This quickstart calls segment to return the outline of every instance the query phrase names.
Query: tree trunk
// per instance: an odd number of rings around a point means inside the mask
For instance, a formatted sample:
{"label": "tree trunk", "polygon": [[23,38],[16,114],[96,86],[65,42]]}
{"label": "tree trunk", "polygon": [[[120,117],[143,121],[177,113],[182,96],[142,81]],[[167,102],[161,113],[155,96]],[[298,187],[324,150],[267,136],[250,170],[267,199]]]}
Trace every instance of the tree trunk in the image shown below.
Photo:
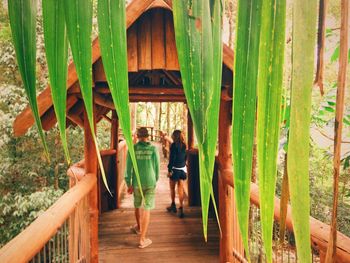
{"label": "tree trunk", "polygon": [[171,103],[167,102],[167,110],[166,114],[167,120],[167,133],[169,136],[170,132],[170,104]]}

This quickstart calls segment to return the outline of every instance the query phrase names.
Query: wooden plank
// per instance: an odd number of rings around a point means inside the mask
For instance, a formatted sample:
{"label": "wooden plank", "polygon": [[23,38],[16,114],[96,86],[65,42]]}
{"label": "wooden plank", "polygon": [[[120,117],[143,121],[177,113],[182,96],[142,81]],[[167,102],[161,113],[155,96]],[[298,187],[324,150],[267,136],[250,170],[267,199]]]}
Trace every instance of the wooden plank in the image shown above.
{"label": "wooden plank", "polygon": [[164,10],[160,9],[154,9],[151,11],[152,23],[152,69],[165,69],[166,65],[165,56],[165,43],[164,22]]}
{"label": "wooden plank", "polygon": [[138,23],[137,41],[138,53],[138,69],[141,70],[151,70],[152,68],[152,40],[151,36],[152,32],[151,17],[149,12],[144,14],[139,18]]}
{"label": "wooden plank", "polygon": [[51,238],[68,218],[72,213],[81,199],[89,193],[96,183],[96,177],[91,174],[87,174],[77,185],[70,189],[32,223],[23,231],[3,247],[0,251],[0,257],[2,262],[14,263],[21,262],[27,262],[33,258]]}
{"label": "wooden plank", "polygon": [[[44,115],[43,114],[41,118],[43,129],[47,131],[53,127],[56,123],[57,121],[53,105],[49,110],[46,111]],[[76,96],[70,95],[72,96],[68,96],[67,101],[66,108],[66,112],[68,112],[74,105],[78,100]]]}
{"label": "wooden plank", "polygon": [[165,42],[166,48],[166,69],[169,70],[180,70],[178,60],[177,51],[176,47],[175,36],[173,20],[173,16],[171,12],[165,12],[165,24],[166,38]]}
{"label": "wooden plank", "polygon": [[130,95],[130,102],[186,102],[186,100],[185,96],[177,95],[161,95],[154,94],[150,95]]}
{"label": "wooden plank", "polygon": [[79,81],[77,81],[67,90],[67,94],[79,94],[81,93]]}
{"label": "wooden plank", "polygon": [[131,72],[137,72],[138,70],[138,60],[137,35],[137,23],[134,23],[127,31],[127,38],[128,66],[128,71]]}
{"label": "wooden plank", "polygon": [[99,58],[93,65],[93,78],[95,82],[106,82],[106,76],[104,70],[102,59],[103,58]]}
{"label": "wooden plank", "polygon": [[147,10],[154,9],[161,9],[159,8],[164,9],[171,10],[170,6],[165,2],[162,0],[154,0],[152,4],[147,8]]}
{"label": "wooden plank", "polygon": [[[151,94],[156,95],[160,94],[173,95],[184,95],[184,90],[183,92],[182,86],[134,86],[130,86],[129,89],[129,94]],[[110,91],[108,87],[107,83],[100,83],[98,87],[95,88],[96,93],[102,94],[107,95],[105,94],[110,94]]]}
{"label": "wooden plank", "polygon": [[128,29],[141,15],[141,14],[145,12],[154,1],[155,0],[137,0],[135,1],[131,1],[131,3],[127,6],[126,11],[127,16],[126,19],[126,23]]}

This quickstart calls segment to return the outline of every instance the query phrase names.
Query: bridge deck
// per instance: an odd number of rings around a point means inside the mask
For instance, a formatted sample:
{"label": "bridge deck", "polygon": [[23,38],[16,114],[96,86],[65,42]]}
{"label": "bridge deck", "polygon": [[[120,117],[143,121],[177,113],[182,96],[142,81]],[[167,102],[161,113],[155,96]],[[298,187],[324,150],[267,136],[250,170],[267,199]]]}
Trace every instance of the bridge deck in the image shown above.
{"label": "bridge deck", "polygon": [[166,207],[170,202],[168,182],[166,175],[166,161],[161,157],[161,177],[157,186],[156,203],[156,207],[151,213],[151,219],[148,234],[153,243],[150,247],[143,249],[138,249],[138,239],[136,235],[131,233],[129,227],[135,223],[132,196],[126,194],[122,204],[122,208],[114,211],[102,214],[99,225],[99,261],[104,263],[109,262],[171,262],[219,262],[219,237],[217,224],[213,219],[209,219],[208,234],[208,243],[204,243],[202,228],[201,215],[200,208],[185,208],[185,218],[179,219],[176,215],[166,212]]}

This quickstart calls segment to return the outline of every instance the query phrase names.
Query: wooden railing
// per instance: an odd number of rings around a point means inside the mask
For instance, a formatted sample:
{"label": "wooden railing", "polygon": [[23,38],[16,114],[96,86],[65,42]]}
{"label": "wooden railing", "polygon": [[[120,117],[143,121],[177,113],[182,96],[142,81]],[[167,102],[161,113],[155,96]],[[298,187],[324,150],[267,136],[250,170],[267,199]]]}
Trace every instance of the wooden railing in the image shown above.
{"label": "wooden railing", "polygon": [[[310,222],[311,240],[314,251],[318,251],[320,259],[320,262],[324,262],[324,258],[328,246],[328,242],[330,226],[310,216]],[[337,245],[336,256],[337,262],[350,262],[350,238],[339,232],[338,231],[337,241]],[[251,182],[250,193],[250,199],[251,205],[256,206],[258,209],[260,206],[259,193],[259,189],[257,184]],[[220,171],[220,175],[225,183],[233,187],[234,185],[232,178],[233,175],[232,170],[223,170],[225,171]],[[279,222],[280,218],[280,199],[275,196],[274,217],[275,221]],[[291,208],[289,205],[288,208],[286,222],[286,226],[289,232],[293,233],[293,227],[291,213]],[[244,255],[237,255],[243,258],[244,258]]]}
{"label": "wooden railing", "polygon": [[62,196],[58,200],[23,231],[3,247],[0,251],[0,261],[10,263],[26,262],[30,261],[37,262],[68,262],[85,262],[89,262],[90,251],[89,246],[89,220],[88,197],[89,193],[96,183],[96,176],[93,174],[87,174]]}

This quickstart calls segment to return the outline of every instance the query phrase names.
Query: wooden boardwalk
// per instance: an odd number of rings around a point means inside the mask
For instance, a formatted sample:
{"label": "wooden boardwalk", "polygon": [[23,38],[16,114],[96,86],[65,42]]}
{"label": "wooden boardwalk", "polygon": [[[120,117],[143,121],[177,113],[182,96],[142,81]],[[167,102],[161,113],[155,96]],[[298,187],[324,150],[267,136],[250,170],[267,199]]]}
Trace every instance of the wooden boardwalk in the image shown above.
{"label": "wooden boardwalk", "polygon": [[219,234],[217,224],[213,219],[209,219],[208,233],[208,243],[204,242],[202,231],[201,213],[200,208],[185,208],[185,218],[181,219],[174,214],[166,213],[166,208],[170,203],[168,180],[166,176],[166,161],[161,157],[161,175],[157,186],[156,203],[156,207],[151,213],[151,220],[148,233],[149,238],[154,242],[150,247],[143,249],[138,249],[138,236],[131,233],[130,226],[135,224],[132,196],[126,194],[120,209],[102,214],[99,223],[99,262],[104,263],[111,262],[123,262],[127,263],[140,262],[183,262],[187,263],[192,262],[219,262]]}

